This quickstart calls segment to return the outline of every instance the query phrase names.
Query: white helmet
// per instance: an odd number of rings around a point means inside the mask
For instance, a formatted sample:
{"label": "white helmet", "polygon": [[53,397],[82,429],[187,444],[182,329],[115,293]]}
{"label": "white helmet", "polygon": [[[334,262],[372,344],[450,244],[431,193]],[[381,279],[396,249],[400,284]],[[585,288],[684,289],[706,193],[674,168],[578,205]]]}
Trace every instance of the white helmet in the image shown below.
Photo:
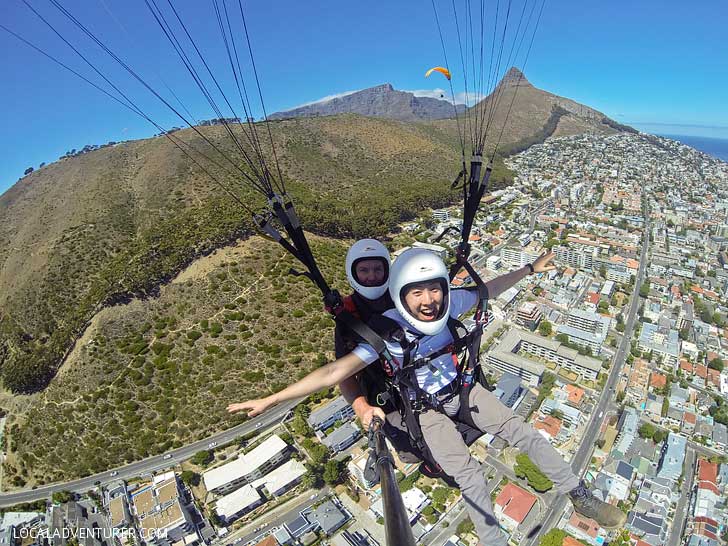
{"label": "white helmet", "polygon": [[[422,249],[413,248],[405,251],[398,257],[392,266],[390,276],[389,291],[396,308],[409,324],[424,335],[434,335],[438,333],[446,326],[449,313],[449,304],[450,296],[448,270],[443,262],[437,255],[430,251]],[[443,293],[443,302],[438,316],[432,321],[422,321],[417,319],[411,314],[404,301],[405,290],[414,284],[433,280],[441,281]]]}
{"label": "white helmet", "polygon": [[[391,262],[389,253],[386,247],[380,242],[374,239],[361,239],[353,244],[347,252],[345,264],[348,281],[352,288],[363,297],[369,300],[375,300],[384,295],[388,288],[389,272]],[[375,286],[365,286],[359,282],[355,272],[355,268],[358,262],[364,260],[381,260],[385,266],[385,278],[381,285]]]}

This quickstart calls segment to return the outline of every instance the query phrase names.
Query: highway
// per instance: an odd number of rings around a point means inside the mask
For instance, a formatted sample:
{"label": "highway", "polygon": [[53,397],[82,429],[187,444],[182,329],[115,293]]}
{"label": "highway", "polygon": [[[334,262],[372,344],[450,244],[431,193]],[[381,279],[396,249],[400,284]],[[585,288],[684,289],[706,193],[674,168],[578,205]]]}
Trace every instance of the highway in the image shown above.
{"label": "highway", "polygon": [[38,500],[50,498],[54,492],[65,490],[82,493],[94,488],[97,481],[104,483],[121,479],[128,480],[134,477],[146,475],[172,468],[181,462],[191,457],[200,450],[210,449],[210,444],[222,445],[233,440],[237,437],[271,425],[280,422],[288,412],[300,402],[300,399],[281,404],[258,418],[246,422],[202,440],[177,449],[164,454],[158,455],[101,473],[65,483],[59,483],[8,493],[0,494],[0,507],[6,507],[21,503],[32,502]]}
{"label": "highway", "polygon": [[[647,262],[647,255],[649,244],[649,221],[646,221],[639,269],[635,282],[628,315],[625,324],[625,331],[620,345],[612,361],[609,376],[601,395],[599,401],[592,414],[579,448],[572,461],[572,468],[578,476],[582,476],[588,465],[604,415],[617,407],[615,399],[612,395],[619,379],[626,355],[630,348],[630,344],[636,321],[636,317],[640,302],[639,291],[643,281]],[[523,543],[529,546],[536,546],[541,535],[554,527],[558,522],[569,499],[565,495],[557,498],[546,513],[542,521],[541,528]]]}

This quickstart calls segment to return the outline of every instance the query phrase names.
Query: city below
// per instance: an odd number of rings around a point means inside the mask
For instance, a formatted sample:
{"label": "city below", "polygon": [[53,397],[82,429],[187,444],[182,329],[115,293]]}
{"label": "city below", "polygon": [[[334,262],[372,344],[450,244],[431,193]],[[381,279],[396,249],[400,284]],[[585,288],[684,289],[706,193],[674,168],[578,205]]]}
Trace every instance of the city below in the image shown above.
{"label": "city below", "polygon": [[[558,269],[526,278],[488,303],[480,361],[493,394],[541,433],[564,457],[598,497],[626,513],[625,527],[611,531],[580,515],[532,461],[499,438],[484,434],[470,445],[471,454],[481,463],[499,523],[510,544],[533,546],[622,545],[647,546],[722,546],[728,542],[728,274],[728,164],[674,141],[644,134],[621,133],[610,136],[583,135],[550,139],[506,160],[515,177],[513,185],[484,196],[471,234],[471,264],[485,281],[530,263],[550,249]],[[292,545],[385,546],[384,511],[380,485],[364,478],[369,449],[366,433],[337,389],[332,389],[273,410],[200,442],[80,480],[1,494],[0,546],[122,546],[145,543],[160,546],[275,546]],[[478,542],[458,488],[420,473],[419,464],[401,462],[393,449],[398,483],[416,543],[429,546],[475,546]],[[393,235],[397,255],[408,246],[419,246],[448,258],[457,245],[463,212],[456,206],[426,212]],[[473,284],[465,270],[452,281],[454,288]]]}

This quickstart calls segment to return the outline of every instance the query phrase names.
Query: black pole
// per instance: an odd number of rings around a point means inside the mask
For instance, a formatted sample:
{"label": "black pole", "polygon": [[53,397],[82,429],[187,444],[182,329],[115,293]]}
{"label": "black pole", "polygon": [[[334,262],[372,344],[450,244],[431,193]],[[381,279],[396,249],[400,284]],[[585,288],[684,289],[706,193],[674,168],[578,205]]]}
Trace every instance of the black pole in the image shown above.
{"label": "black pole", "polygon": [[386,544],[388,546],[416,546],[407,514],[395,476],[393,462],[381,428],[382,423],[380,419],[376,418],[372,420],[370,427],[373,429],[373,449],[376,456],[382,494]]}

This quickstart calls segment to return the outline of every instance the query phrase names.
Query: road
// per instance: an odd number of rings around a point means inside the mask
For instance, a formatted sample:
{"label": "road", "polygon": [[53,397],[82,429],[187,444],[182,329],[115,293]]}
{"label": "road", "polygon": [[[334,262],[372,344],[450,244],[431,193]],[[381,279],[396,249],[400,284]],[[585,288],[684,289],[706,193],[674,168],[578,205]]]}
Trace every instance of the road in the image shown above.
{"label": "road", "polygon": [[540,214],[546,209],[553,204],[552,200],[550,198],[545,200],[541,205],[530,214],[529,228],[528,232],[533,232],[535,228],[536,217]]}
{"label": "road", "polygon": [[[619,378],[630,344],[636,321],[636,317],[640,302],[639,291],[643,281],[647,262],[647,255],[649,244],[649,221],[646,221],[639,269],[636,277],[628,315],[625,324],[625,331],[620,345],[613,358],[608,379],[605,385],[597,405],[592,413],[590,421],[582,438],[581,444],[574,457],[571,464],[574,471],[578,476],[582,476],[588,465],[597,437],[604,414],[616,407],[615,399],[611,396]],[[541,535],[551,529],[557,524],[569,499],[564,495],[556,498],[543,518],[541,529],[527,540],[524,544],[531,546],[536,546]]]}
{"label": "road", "polygon": [[[465,507],[465,503],[461,498],[450,510],[447,516],[442,520],[427,534],[422,537],[419,542],[425,545],[441,546],[449,537],[457,533],[457,526],[468,517],[468,513]],[[492,493],[495,488],[499,485],[504,476],[504,473],[496,469],[494,476],[488,483],[488,492]],[[495,460],[490,457],[488,462],[483,464],[484,474],[487,476],[492,469],[489,465]],[[448,527],[441,528],[442,521],[448,521]],[[511,475],[512,471],[506,467]]]}
{"label": "road", "polygon": [[[256,543],[264,536],[285,523],[294,519],[303,511],[307,509],[313,505],[322,501],[329,495],[331,489],[327,486],[322,489],[312,498],[308,495],[301,498],[290,504],[286,504],[281,508],[286,511],[280,514],[281,510],[274,509],[270,514],[265,514],[256,519],[249,525],[241,529],[222,538],[220,542],[223,542],[227,544],[236,543],[248,544],[250,542]],[[258,531],[249,531],[247,530],[255,525]]]}
{"label": "road", "polygon": [[[191,457],[200,450],[208,450],[211,442],[215,442],[219,445],[229,442],[240,436],[268,426],[281,421],[286,414],[301,401],[299,399],[284,403],[274,408],[256,420],[246,422],[202,440],[174,450],[162,455],[158,455],[101,473],[65,483],[60,483],[39,487],[35,489],[17,491],[0,495],[0,508],[38,500],[50,498],[54,492],[65,490],[82,493],[94,488],[98,480],[102,483],[123,479],[127,480],[131,478],[172,468],[179,463]],[[256,427],[257,423],[261,423],[260,427]]]}
{"label": "road", "polygon": [[687,515],[687,510],[689,505],[690,491],[693,479],[695,468],[695,462],[696,452],[689,446],[686,451],[686,457],[684,463],[684,477],[680,493],[680,497],[677,504],[673,521],[666,546],[679,546],[682,536]]}

